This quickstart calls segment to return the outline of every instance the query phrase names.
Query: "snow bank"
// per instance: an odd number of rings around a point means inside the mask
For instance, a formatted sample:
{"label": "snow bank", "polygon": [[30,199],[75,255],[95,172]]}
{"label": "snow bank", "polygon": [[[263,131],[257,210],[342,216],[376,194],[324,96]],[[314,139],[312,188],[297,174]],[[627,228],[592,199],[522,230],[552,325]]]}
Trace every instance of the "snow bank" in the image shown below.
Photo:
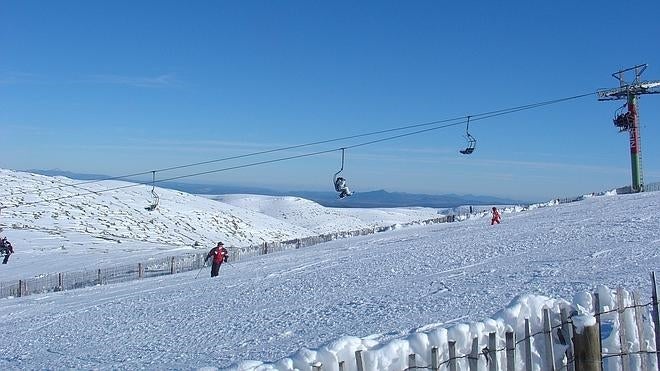
{"label": "snow bank", "polygon": [[[447,347],[449,341],[454,341],[459,367],[467,362],[465,355],[471,354],[474,338],[478,339],[480,364],[485,365],[489,333],[496,333],[498,354],[497,358],[500,369],[506,369],[506,359],[502,353],[505,346],[505,332],[514,332],[517,345],[516,369],[524,369],[526,356],[522,339],[526,338],[525,323],[529,319],[532,335],[531,339],[532,359],[534,364],[546,369],[544,334],[542,330],[544,309],[549,309],[552,327],[559,329],[561,325],[561,308],[568,308],[574,331],[581,334],[585,327],[597,325],[593,312],[593,295],[587,291],[575,295],[572,302],[529,294],[516,296],[507,307],[497,312],[491,317],[480,322],[462,323],[446,327],[435,328],[429,331],[414,331],[407,336],[380,343],[376,341],[347,336],[338,339],[317,349],[304,348],[287,357],[271,363],[264,363],[256,361],[244,361],[225,370],[307,370],[313,365],[322,365],[323,370],[339,371],[339,362],[344,362],[343,370],[357,370],[355,351],[362,350],[362,360],[366,370],[384,370],[399,371],[408,368],[409,354],[415,354],[417,367],[427,367],[431,365],[432,347],[439,347],[439,363],[447,362],[449,358]],[[644,324],[639,327],[645,332],[640,338],[634,316],[634,309],[626,309],[620,324],[617,312],[602,314],[600,319],[608,324],[603,334],[603,353],[619,352],[621,348],[619,328],[625,330],[627,347],[630,351],[651,350],[655,347],[653,329],[646,308]],[[555,354],[555,367],[563,367],[568,362],[564,353],[568,348],[558,330],[553,330],[552,335]],[[610,311],[616,300],[616,291],[600,285],[596,290],[601,300],[601,313]],[[632,297],[628,291],[622,290],[625,307],[634,307]],[[618,370],[616,360],[606,361],[604,370]],[[639,360],[630,358],[634,370],[640,367]],[[643,339],[642,345],[635,339]]]}

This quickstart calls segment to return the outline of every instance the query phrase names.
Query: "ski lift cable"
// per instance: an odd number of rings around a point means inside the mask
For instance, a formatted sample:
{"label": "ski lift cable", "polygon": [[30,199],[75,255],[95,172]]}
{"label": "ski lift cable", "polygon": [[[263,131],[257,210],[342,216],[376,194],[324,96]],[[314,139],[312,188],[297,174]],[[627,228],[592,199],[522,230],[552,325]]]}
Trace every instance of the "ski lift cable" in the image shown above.
{"label": "ski lift cable", "polygon": [[[205,175],[221,172],[256,166],[313,156],[330,153],[339,150],[345,151],[347,149],[356,148],[410,136],[464,124],[467,120],[459,122],[437,126],[430,128],[415,131],[379,139],[344,147],[325,150],[291,156],[245,164],[206,171],[165,178],[153,182],[164,182]],[[25,203],[19,203],[15,205],[4,207],[7,208],[12,207],[27,206],[58,201],[65,199],[99,193],[135,187],[142,185],[149,185],[149,182],[137,182],[104,190],[64,196],[43,200]],[[554,104],[546,102],[523,107],[518,107],[507,111],[503,110],[498,111],[487,116],[480,117],[472,121],[486,119],[537,107],[543,105]]]}
{"label": "ski lift cable", "polygon": [[[163,172],[177,170],[181,169],[237,159],[295,149],[311,146],[375,135],[444,123],[460,120],[464,120],[465,116],[453,118],[433,121],[424,123],[408,125],[404,126],[331,139],[317,141],[308,143],[278,148],[222,158],[199,162],[169,167],[153,170],[105,178],[43,188],[37,190],[33,190],[0,195],[1,198],[55,189],[60,189],[111,180],[126,180],[126,179],[155,172]],[[471,115],[479,119],[484,119],[501,115],[558,103],[581,98],[595,94],[591,92],[563,98],[519,106]],[[160,180],[157,182],[162,182],[166,180]]]}

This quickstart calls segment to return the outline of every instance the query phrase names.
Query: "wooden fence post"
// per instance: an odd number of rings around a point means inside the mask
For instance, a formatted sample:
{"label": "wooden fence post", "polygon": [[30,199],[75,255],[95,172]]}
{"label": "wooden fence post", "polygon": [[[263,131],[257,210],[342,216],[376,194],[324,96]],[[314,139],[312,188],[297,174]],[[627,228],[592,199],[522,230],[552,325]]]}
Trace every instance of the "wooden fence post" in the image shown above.
{"label": "wooden fence post", "polygon": [[478,337],[474,337],[472,342],[472,346],[470,354],[468,358],[469,362],[469,370],[472,371],[478,371],[479,349]]}
{"label": "wooden fence post", "polygon": [[554,359],[554,351],[552,335],[552,328],[550,320],[550,312],[548,308],[544,308],[543,311],[543,329],[545,341],[545,360],[546,366],[545,370],[553,371],[555,370]]}
{"label": "wooden fence post", "polygon": [[580,333],[574,329],[575,363],[575,369],[582,371],[601,371],[602,367],[601,368],[600,336],[600,329],[597,324],[590,326],[585,326]]}
{"label": "wooden fence post", "polygon": [[58,285],[56,289],[56,291],[63,291],[64,289],[63,278],[64,274],[62,273],[58,273]]}
{"label": "wooden fence post", "polygon": [[507,362],[506,371],[515,371],[515,332],[506,332],[505,336],[506,338],[506,358]]}
{"label": "wooden fence post", "polygon": [[171,257],[170,269],[170,273],[175,275],[176,271],[175,257]]}
{"label": "wooden fence post", "polygon": [[431,370],[434,371],[438,371],[439,367],[439,348],[435,346],[431,348]]}
{"label": "wooden fence post", "polygon": [[414,353],[408,355],[408,370],[413,370],[417,368],[416,363],[416,354]]}
{"label": "wooden fence post", "polygon": [[454,341],[448,341],[449,364],[449,370],[452,371],[457,371],[456,349],[456,342]]}
{"label": "wooden fence post", "polygon": [[622,371],[629,371],[629,350],[628,346],[626,329],[625,318],[625,312],[624,293],[622,287],[618,287],[616,294],[617,305],[617,309],[619,324],[619,338],[621,351],[622,355],[621,354]]}
{"label": "wooden fence post", "polygon": [[569,322],[569,313],[568,308],[564,306],[561,309],[560,315],[561,315],[562,328],[560,330],[565,341],[567,346],[566,354],[567,362],[567,371],[575,371],[574,364],[573,341],[573,333],[571,324]]}
{"label": "wooden fence post", "polygon": [[525,369],[528,371],[533,371],[532,362],[532,358],[531,335],[531,328],[529,319],[525,319],[525,340],[524,338],[526,354],[525,363]]}
{"label": "wooden fence post", "polygon": [[97,282],[100,286],[102,283],[101,271],[100,267],[97,271]]}
{"label": "wooden fence post", "polygon": [[144,268],[142,263],[138,263],[138,278],[141,279],[143,278],[144,274]]}
{"label": "wooden fence post", "polygon": [[18,297],[22,297],[24,293],[23,292],[23,280],[19,280],[18,283],[18,288],[17,295]]}
{"label": "wooden fence post", "polygon": [[651,272],[652,288],[652,316],[654,324],[655,333],[656,355],[657,362],[657,366],[660,370],[660,315],[658,303],[657,288],[655,272]]}
{"label": "wooden fence post", "polygon": [[357,369],[359,371],[364,371],[364,365],[362,357],[362,350],[359,350],[355,352],[356,363]]}
{"label": "wooden fence post", "polygon": [[638,340],[639,344],[641,371],[647,371],[647,366],[646,362],[648,358],[645,354],[640,352],[646,351],[646,349],[643,349],[644,341],[644,333],[643,318],[642,311],[639,305],[640,303],[640,294],[638,290],[633,291],[633,303],[635,311],[635,323],[636,321]]}
{"label": "wooden fence post", "polygon": [[487,359],[487,363],[489,367],[489,371],[497,371],[498,367],[497,356],[497,352],[496,333],[494,332],[489,333],[488,348]]}
{"label": "wooden fence post", "polygon": [[345,362],[343,361],[339,361],[338,366],[339,371],[345,371]]}
{"label": "wooden fence post", "polygon": [[[596,320],[598,329],[598,333],[600,334],[602,329],[601,326],[601,309],[599,295],[598,293],[594,293],[593,297],[594,313]],[[600,336],[598,336],[598,346],[600,354],[599,357],[602,363],[602,342],[600,338]],[[602,364],[601,367],[602,369]]]}
{"label": "wooden fence post", "polygon": [[322,371],[322,363],[317,361],[312,364],[312,371]]}

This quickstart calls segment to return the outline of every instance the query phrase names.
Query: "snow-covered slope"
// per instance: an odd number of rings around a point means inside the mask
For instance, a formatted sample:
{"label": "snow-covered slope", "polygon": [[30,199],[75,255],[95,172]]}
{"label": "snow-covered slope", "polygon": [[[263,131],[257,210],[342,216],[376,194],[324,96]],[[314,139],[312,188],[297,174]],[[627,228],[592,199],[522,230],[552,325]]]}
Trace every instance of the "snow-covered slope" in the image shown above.
{"label": "snow-covered slope", "polygon": [[[545,207],[524,212],[503,214],[502,224],[490,226],[487,219],[469,219],[462,222],[407,228],[368,236],[339,240],[311,247],[255,257],[223,265],[219,278],[208,278],[208,270],[195,280],[196,272],[64,292],[0,300],[0,328],[4,341],[0,343],[0,369],[191,369],[201,367],[226,367],[273,362],[281,368],[309,358],[319,348],[346,349],[353,336],[376,344],[491,316],[523,293],[570,299],[578,292],[593,289],[597,284],[641,290],[644,303],[650,300],[649,272],[660,267],[660,192],[632,195],[592,197],[579,202]],[[407,356],[384,353],[383,363]]]}
{"label": "snow-covered slope", "polygon": [[[107,181],[71,186],[82,182],[63,177],[52,177],[0,169],[0,225],[18,252],[11,257],[11,263],[0,271],[0,281],[28,277],[43,273],[76,270],[104,265],[143,261],[146,257],[177,254],[197,248],[207,250],[221,240],[228,246],[246,246],[310,236],[342,230],[352,230],[367,226],[388,225],[433,217],[434,209],[396,209],[390,212],[361,209],[328,209],[310,201],[296,198],[260,197],[231,204],[172,190],[155,187],[160,199],[160,207],[153,213],[144,209],[151,203],[151,187],[119,181]],[[46,260],[53,262],[46,267],[41,263]]]}
{"label": "snow-covered slope", "polygon": [[[435,218],[439,216],[437,210],[432,208],[399,208],[375,209],[327,208],[315,202],[297,197],[276,197],[256,195],[223,195],[211,197],[224,203],[251,210],[271,216],[312,231],[317,234],[354,230],[364,228],[402,223]],[[347,204],[351,201],[346,199]]]}

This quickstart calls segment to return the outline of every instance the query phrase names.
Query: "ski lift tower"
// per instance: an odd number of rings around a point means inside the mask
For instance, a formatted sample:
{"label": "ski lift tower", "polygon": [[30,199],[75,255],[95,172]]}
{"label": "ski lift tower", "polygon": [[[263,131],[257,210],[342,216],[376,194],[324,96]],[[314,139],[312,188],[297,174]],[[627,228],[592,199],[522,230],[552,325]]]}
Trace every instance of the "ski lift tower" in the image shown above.
{"label": "ski lift tower", "polygon": [[[643,72],[647,68],[647,64],[642,64],[630,68],[618,71],[611,75],[619,81],[619,87],[615,88],[597,91],[598,101],[617,100],[626,99],[627,112],[622,112],[617,114],[614,119],[614,125],[619,128],[619,132],[629,131],[632,174],[632,192],[644,192],[641,158],[641,147],[639,121],[639,113],[637,105],[637,100],[639,95],[660,93],[660,81],[640,81],[640,77]],[[633,82],[626,82],[624,73],[634,71],[635,76]]]}

